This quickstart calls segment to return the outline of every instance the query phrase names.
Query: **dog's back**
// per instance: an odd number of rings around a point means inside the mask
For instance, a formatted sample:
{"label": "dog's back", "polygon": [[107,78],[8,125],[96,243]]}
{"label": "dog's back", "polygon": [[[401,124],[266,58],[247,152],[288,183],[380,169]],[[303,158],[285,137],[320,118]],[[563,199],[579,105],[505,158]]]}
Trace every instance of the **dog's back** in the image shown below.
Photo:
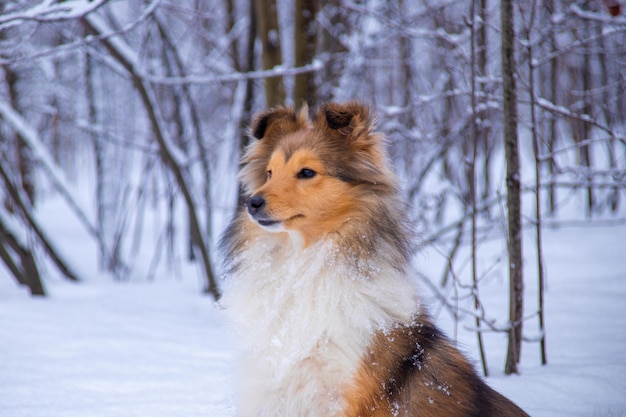
{"label": "dog's back", "polygon": [[470,416],[492,417],[527,416],[520,408],[485,384],[468,361],[432,323],[426,315],[420,314],[409,324],[397,324],[391,331],[384,333],[378,332],[364,357],[353,386],[347,391],[348,406],[343,416],[372,416],[381,417],[401,416],[432,417],[455,416],[459,417]]}

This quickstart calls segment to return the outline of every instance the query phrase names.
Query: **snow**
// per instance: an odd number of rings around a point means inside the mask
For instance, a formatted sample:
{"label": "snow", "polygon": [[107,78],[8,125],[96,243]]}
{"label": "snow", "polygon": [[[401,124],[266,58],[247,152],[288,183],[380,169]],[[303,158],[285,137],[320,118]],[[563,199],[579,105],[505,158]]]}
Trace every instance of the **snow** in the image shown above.
{"label": "snow", "polygon": [[18,293],[8,296],[4,290],[0,299],[0,354],[3,359],[0,365],[0,415],[7,417],[32,416],[53,417],[68,416],[229,416],[234,415],[232,380],[233,358],[220,323],[222,319],[208,298],[200,296],[196,287],[179,282],[160,282],[153,285],[145,284],[93,283],[78,285],[59,283],[46,286],[51,294],[49,299],[30,299]]}
{"label": "snow", "polygon": [[78,194],[73,186],[67,181],[64,173],[57,165],[46,147],[42,142],[36,130],[22,116],[6,103],[0,101],[0,116],[10,124],[20,135],[21,139],[25,142],[32,152],[33,157],[39,161],[43,169],[54,186],[56,190],[63,196],[66,202],[83,224],[86,229],[93,235],[97,234],[96,228],[86,216],[87,211],[79,199],[74,197]]}
{"label": "snow", "polygon": [[[47,273],[45,281],[48,298],[32,298],[14,283],[6,271],[0,268],[0,413],[4,417],[210,416],[215,417],[236,417],[235,352],[222,313],[209,297],[201,295],[197,277],[191,265],[181,279],[162,273],[152,281],[136,277],[128,282],[116,282],[95,272],[80,284],[73,284]],[[576,227],[544,230],[544,242],[548,273],[548,290],[546,297],[548,366],[540,366],[537,343],[524,342],[520,375],[506,376],[502,373],[506,341],[501,333],[485,333],[490,374],[488,383],[516,402],[534,417],[569,416],[626,417],[626,360],[623,351],[626,346],[626,315],[623,310],[626,293],[626,258],[624,254],[626,225],[608,227]],[[506,309],[506,278],[501,277],[481,287],[481,296],[490,310]],[[526,231],[526,309],[532,312],[536,297],[531,230]],[[55,229],[66,253],[82,253],[85,243],[75,237],[78,224],[63,225],[60,220]],[[427,251],[416,258],[418,266],[425,274],[438,277],[441,270],[434,255]],[[460,346],[473,358],[478,360],[473,333],[462,326],[459,332]],[[502,242],[493,241],[481,248],[481,263],[488,264],[498,255]],[[89,271],[94,260],[88,256],[76,256],[81,271]],[[443,312],[437,319],[448,334],[452,334],[449,317]],[[530,337],[537,334],[532,322],[526,322],[525,333]]]}
{"label": "snow", "polygon": [[[622,352],[626,345],[626,315],[623,308],[626,297],[626,258],[623,253],[626,240],[626,226],[596,228],[584,227],[576,228],[548,229],[544,231],[545,257],[547,261],[546,325],[548,366],[540,366],[539,343],[524,342],[522,349],[522,360],[519,376],[508,377],[503,375],[506,341],[503,335],[494,333],[486,334],[485,340],[491,376],[488,383],[515,401],[532,416],[626,416],[626,361]],[[525,236],[525,276],[526,282],[525,317],[536,308],[536,277],[532,236],[528,231]],[[507,290],[506,281],[481,291],[489,310]],[[463,344],[474,359],[479,357],[475,345],[475,337],[468,330],[459,334]],[[525,322],[525,335],[531,337],[537,334],[535,319]]]}
{"label": "snow", "polygon": [[260,79],[279,76],[290,76],[319,71],[323,69],[326,62],[324,60],[316,59],[312,63],[297,67],[288,67],[284,65],[279,65],[267,70],[260,70],[244,72],[231,72],[226,74],[216,75],[191,75],[179,77],[170,76],[166,77],[149,74],[141,74],[142,78],[154,84],[167,85],[196,84],[208,85],[244,81],[250,79]]}
{"label": "snow", "polygon": [[28,9],[2,15],[0,15],[0,28],[4,29],[21,23],[24,21],[49,21],[79,18],[93,11],[105,3],[106,0],[100,0],[96,1],[88,0],[72,0],[60,2],[56,4],[51,0],[45,0],[40,3]]}

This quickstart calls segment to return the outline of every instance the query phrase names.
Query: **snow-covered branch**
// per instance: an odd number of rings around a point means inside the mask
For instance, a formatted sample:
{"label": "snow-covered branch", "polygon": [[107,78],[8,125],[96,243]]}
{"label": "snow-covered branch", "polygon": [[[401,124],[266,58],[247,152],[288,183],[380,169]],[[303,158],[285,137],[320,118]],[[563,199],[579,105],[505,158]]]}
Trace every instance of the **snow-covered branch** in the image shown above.
{"label": "snow-covered branch", "polygon": [[[0,65],[8,65],[17,64],[41,58],[52,55],[63,54],[102,40],[108,38],[120,35],[129,32],[153,14],[157,7],[161,4],[162,0],[153,0],[148,4],[137,18],[117,30],[111,30],[98,36],[92,35],[88,35],[77,40],[47,49],[41,50],[31,51],[27,54],[16,56],[6,59],[0,57]],[[3,29],[2,25],[0,25],[0,29]],[[86,15],[80,16],[85,18]]]}
{"label": "snow-covered branch", "polygon": [[196,76],[192,75],[181,77],[162,77],[140,72],[138,74],[141,78],[154,84],[167,85],[200,84],[205,85],[261,79],[276,77],[291,76],[307,73],[321,71],[324,67],[325,63],[320,60],[316,60],[310,64],[299,67],[287,67],[279,66],[269,70],[261,70],[246,72],[209,76]]}
{"label": "snow-covered branch", "polygon": [[596,144],[605,144],[610,143],[611,139],[616,139],[626,144],[623,138],[615,137],[610,137],[608,138],[597,138],[582,140],[571,145],[563,146],[549,152],[539,154],[537,158],[538,161],[541,162],[553,161],[556,156],[575,150],[580,150],[581,148]]}
{"label": "snow-covered branch", "polygon": [[[428,287],[435,297],[452,317],[456,320],[461,320],[463,316],[471,317],[480,319],[481,325],[484,324],[485,328],[478,328],[474,326],[464,326],[465,329],[474,332],[488,332],[507,333],[511,328],[512,322],[499,323],[496,319],[488,317],[484,309],[479,310],[479,311],[462,307],[456,303],[449,300],[448,296],[444,295],[431,281],[430,279],[422,274],[418,274],[421,281]],[[532,313],[521,318],[521,321],[526,321],[536,317],[537,313]]]}
{"label": "snow-covered branch", "polygon": [[612,16],[605,13],[600,13],[588,11],[581,9],[579,4],[574,3],[569,6],[569,11],[578,17],[584,19],[611,25],[626,25],[626,17],[622,16]]}
{"label": "snow-covered branch", "polygon": [[608,126],[602,124],[589,115],[576,113],[563,106],[557,105],[542,97],[536,99],[536,104],[544,110],[569,118],[578,120],[592,125],[602,130],[618,140],[626,144],[626,138],[616,132]]}
{"label": "snow-covered branch", "polygon": [[39,162],[41,167],[46,173],[48,178],[89,233],[92,237],[100,238],[99,232],[87,216],[88,210],[81,206],[80,200],[76,196],[68,182],[66,181],[64,173],[60,170],[45,146],[41,141],[37,132],[23,117],[5,102],[0,101],[0,116],[18,133],[20,137],[32,152],[35,159]]}
{"label": "snow-covered branch", "polygon": [[[608,189],[619,188],[621,189],[626,188],[626,180],[622,179],[613,181],[594,181],[591,179],[580,179],[582,180],[572,181],[559,180],[544,182],[541,186],[542,189],[547,189],[552,187],[574,189],[579,188],[592,187],[595,189]],[[531,191],[535,192],[536,187],[532,186],[526,186],[522,187],[524,191]]]}
{"label": "snow-covered branch", "polygon": [[[172,140],[166,128],[166,124],[153,86],[142,77],[137,52],[120,36],[113,36],[102,39],[102,43],[109,52],[128,72],[132,79],[146,111],[163,161],[172,173],[181,192],[188,210],[191,233],[193,237],[193,248],[199,252],[202,261],[206,283],[205,292],[211,293],[216,300],[220,297],[206,239],[201,229],[197,213],[197,206],[191,188],[191,180],[184,168],[187,164],[187,156]],[[108,24],[99,15],[93,14],[85,17],[85,25],[96,35],[101,35],[112,31]]]}
{"label": "snow-covered branch", "polygon": [[552,60],[572,52],[572,51],[598,40],[616,34],[626,32],[626,25],[615,25],[602,31],[601,33],[587,37],[583,39],[577,39],[568,44],[553,51],[540,58],[532,59],[531,64],[532,67],[537,68]]}
{"label": "snow-covered branch", "polygon": [[[0,101],[0,118],[4,119],[15,131],[21,140],[31,151],[32,155],[46,175],[48,179],[86,230],[100,245],[105,251],[104,255],[108,257],[110,248],[106,246],[102,231],[97,228],[88,217],[89,210],[84,207],[73,188],[67,181],[63,172],[54,161],[48,150],[41,140],[35,129],[16,111],[5,102]],[[77,277],[54,252],[51,240],[46,237],[43,231],[35,230],[47,250],[55,261],[68,277]],[[35,217],[31,215],[27,209],[23,208],[24,215],[35,229],[42,229],[37,224]]]}
{"label": "snow-covered branch", "polygon": [[50,258],[68,280],[79,281],[78,276],[73,269],[61,255],[44,229],[41,222],[37,220],[29,205],[25,203],[25,199],[20,194],[19,188],[14,184],[4,167],[0,164],[0,177],[4,184],[4,188],[12,203],[21,212],[23,220],[34,233],[37,238]]}
{"label": "snow-covered branch", "polygon": [[470,34],[470,30],[464,30],[459,33],[450,33],[440,27],[435,30],[424,29],[406,26],[403,22],[391,19],[370,7],[362,6],[348,2],[343,6],[347,9],[373,18],[389,27],[399,31],[406,36],[417,38],[437,39],[445,42],[452,47],[457,47],[463,45],[469,40]]}
{"label": "snow-covered branch", "polygon": [[92,12],[108,1],[106,0],[71,0],[65,1],[49,0],[45,0],[40,3],[26,9],[0,15],[0,29],[4,29],[29,21],[42,22],[46,22],[75,19],[80,18]]}

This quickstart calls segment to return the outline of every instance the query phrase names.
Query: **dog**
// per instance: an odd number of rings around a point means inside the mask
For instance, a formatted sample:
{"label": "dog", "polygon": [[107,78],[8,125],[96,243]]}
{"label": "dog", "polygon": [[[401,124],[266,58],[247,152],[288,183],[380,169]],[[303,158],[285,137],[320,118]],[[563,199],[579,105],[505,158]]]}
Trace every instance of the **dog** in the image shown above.
{"label": "dog", "polygon": [[385,138],[374,130],[375,118],[369,107],[358,102],[324,104],[311,118],[306,107],[298,111],[283,106],[260,113],[252,120],[251,135],[254,139],[243,156],[239,179],[247,199],[226,230],[220,243],[226,276],[222,305],[238,333],[242,349],[239,413],[241,417],[318,417],[323,416],[360,417],[414,416],[425,417],[476,416],[520,417],[528,414],[484,383],[472,366],[432,322],[420,300],[414,280],[410,277],[412,238],[397,179],[390,168],[385,149]]}

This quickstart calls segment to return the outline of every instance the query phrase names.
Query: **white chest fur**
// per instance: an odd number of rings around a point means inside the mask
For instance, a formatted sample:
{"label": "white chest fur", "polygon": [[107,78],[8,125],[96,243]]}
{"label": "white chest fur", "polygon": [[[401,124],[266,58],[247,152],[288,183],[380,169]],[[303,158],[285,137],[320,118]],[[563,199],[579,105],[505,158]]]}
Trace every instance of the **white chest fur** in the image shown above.
{"label": "white chest fur", "polygon": [[239,337],[244,357],[241,368],[240,413],[241,417],[308,416],[330,416],[339,414],[342,408],[342,390],[356,372],[364,352],[375,330],[384,328],[395,322],[408,320],[419,309],[415,288],[403,275],[383,262],[360,261],[357,268],[329,242],[322,242],[303,250],[295,247],[287,240],[261,240],[251,243],[242,255],[243,262],[235,274],[230,278],[222,301]]}

